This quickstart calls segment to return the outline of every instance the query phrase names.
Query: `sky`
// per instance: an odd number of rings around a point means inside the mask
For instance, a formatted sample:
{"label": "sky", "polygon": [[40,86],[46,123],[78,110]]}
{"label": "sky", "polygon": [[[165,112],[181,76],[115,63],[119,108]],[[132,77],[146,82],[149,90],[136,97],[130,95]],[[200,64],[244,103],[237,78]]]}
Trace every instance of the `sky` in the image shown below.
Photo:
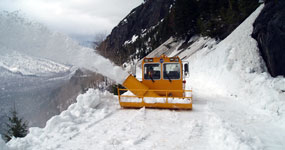
{"label": "sky", "polygon": [[43,24],[53,31],[57,31],[68,35],[74,38],[85,39],[91,40],[97,34],[109,34],[114,27],[134,8],[140,5],[144,0],[0,0],[0,11],[5,10],[11,12],[15,11],[19,11],[31,20],[39,22]]}

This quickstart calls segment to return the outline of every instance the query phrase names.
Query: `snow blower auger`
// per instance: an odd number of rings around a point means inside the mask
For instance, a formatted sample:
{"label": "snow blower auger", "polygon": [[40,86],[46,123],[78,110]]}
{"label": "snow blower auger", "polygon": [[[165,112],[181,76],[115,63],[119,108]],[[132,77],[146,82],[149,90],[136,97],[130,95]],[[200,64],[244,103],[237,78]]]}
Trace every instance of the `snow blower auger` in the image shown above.
{"label": "snow blower auger", "polygon": [[[168,57],[164,55],[159,57],[149,58],[144,58],[142,62],[142,81],[137,80],[133,75],[129,75],[122,85],[127,89],[118,89],[118,96],[121,107],[126,108],[139,108],[143,107],[154,108],[183,109],[192,109],[192,90],[185,90],[185,85],[186,83],[185,78],[189,75],[188,66],[189,66],[187,62],[182,62],[179,57]],[[123,91],[130,91],[129,94],[119,94]]]}

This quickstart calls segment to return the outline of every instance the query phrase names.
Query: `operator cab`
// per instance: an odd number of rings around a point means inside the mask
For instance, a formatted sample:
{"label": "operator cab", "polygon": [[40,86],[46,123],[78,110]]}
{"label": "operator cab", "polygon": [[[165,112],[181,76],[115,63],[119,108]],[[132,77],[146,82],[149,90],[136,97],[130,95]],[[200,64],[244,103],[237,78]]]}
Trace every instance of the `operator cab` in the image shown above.
{"label": "operator cab", "polygon": [[[142,83],[146,85],[151,89],[156,90],[182,90],[184,89],[183,82],[183,73],[182,75],[183,67],[182,62],[179,57],[168,57],[164,55],[163,55],[159,57],[149,58],[144,58],[142,63],[143,75]],[[176,93],[171,93],[177,96],[182,96],[182,93],[174,92]],[[159,92],[157,92],[161,95],[165,95],[165,93]]]}

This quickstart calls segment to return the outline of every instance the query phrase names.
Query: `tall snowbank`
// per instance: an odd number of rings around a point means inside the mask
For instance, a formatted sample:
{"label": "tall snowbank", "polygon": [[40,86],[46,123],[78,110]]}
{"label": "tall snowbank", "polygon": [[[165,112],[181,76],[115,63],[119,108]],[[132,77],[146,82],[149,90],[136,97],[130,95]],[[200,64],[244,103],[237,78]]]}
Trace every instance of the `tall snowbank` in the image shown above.
{"label": "tall snowbank", "polygon": [[59,148],[57,144],[63,143],[71,140],[75,137],[82,131],[86,130],[98,122],[106,117],[111,112],[117,109],[117,105],[110,103],[114,103],[114,96],[107,92],[102,93],[98,90],[90,89],[84,94],[80,94],[77,98],[77,103],[70,105],[68,109],[64,111],[59,115],[53,117],[47,122],[45,127],[41,128],[33,127],[29,129],[29,134],[24,138],[14,138],[6,144],[7,146],[13,149],[27,149],[31,150],[46,149],[57,149]]}
{"label": "tall snowbank", "polygon": [[284,114],[285,110],[285,80],[283,77],[273,78],[266,72],[266,68],[258,50],[257,43],[251,36],[253,28],[252,24],[263,8],[263,4],[251,15],[231,34],[214,48],[208,47],[204,48],[196,53],[187,60],[190,62],[190,82],[194,89],[203,90],[205,94],[216,94],[229,96],[253,106],[270,111],[272,113],[279,115]]}
{"label": "tall snowbank", "polygon": [[16,12],[12,13],[4,12],[0,12],[0,55],[8,54],[14,51],[31,56],[38,58],[43,58],[51,60],[57,62],[65,64],[73,65],[79,67],[88,69],[102,74],[114,80],[119,83],[123,82],[127,75],[127,73],[119,67],[114,65],[112,62],[99,55],[92,49],[83,47],[78,44],[68,37],[62,34],[49,31],[46,27],[38,23],[29,21],[21,16]]}

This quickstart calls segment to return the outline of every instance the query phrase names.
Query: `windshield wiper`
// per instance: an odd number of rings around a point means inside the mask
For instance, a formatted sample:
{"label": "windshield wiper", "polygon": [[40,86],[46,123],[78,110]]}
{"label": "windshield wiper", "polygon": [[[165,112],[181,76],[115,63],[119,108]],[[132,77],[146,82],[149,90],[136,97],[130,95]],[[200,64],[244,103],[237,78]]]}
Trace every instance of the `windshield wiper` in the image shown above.
{"label": "windshield wiper", "polygon": [[171,83],[172,81],[166,72],[164,72],[164,73],[169,80]]}
{"label": "windshield wiper", "polygon": [[151,78],[152,82],[155,82],[154,79],[153,79],[151,74],[149,74],[147,75]]}

